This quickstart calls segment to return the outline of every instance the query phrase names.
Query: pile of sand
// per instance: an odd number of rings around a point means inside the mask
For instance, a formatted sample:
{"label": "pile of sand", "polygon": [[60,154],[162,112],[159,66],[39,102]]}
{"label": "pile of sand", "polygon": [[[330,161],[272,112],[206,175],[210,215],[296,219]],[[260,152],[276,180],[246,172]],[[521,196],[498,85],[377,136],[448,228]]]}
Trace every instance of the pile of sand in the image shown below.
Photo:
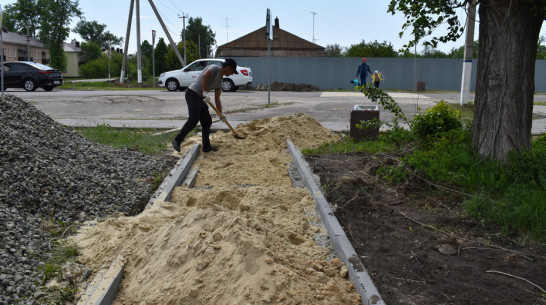
{"label": "pile of sand", "polygon": [[[75,239],[83,248],[82,258],[95,270],[112,262],[119,252],[126,262],[125,275],[115,304],[360,304],[360,298],[347,278],[347,271],[339,259],[327,261],[328,250],[315,244],[312,235],[321,229],[309,225],[311,218],[304,211],[315,204],[306,189],[292,187],[287,171],[290,158],[286,149],[286,140],[291,139],[298,148],[309,148],[337,139],[337,135],[325,129],[310,116],[301,114],[254,121],[236,128],[248,138],[238,141],[230,133],[218,132],[211,136],[212,144],[220,147],[218,152],[201,154],[194,164],[200,167],[195,188],[177,187],[170,202],[157,204],[135,217],[119,217],[88,228]],[[185,141],[186,148],[201,140],[197,135]]]}

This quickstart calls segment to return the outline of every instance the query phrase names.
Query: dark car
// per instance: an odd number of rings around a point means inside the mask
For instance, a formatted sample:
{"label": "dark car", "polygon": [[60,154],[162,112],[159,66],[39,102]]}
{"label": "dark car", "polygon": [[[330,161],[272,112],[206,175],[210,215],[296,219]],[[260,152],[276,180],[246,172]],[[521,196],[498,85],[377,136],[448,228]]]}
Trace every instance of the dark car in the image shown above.
{"label": "dark car", "polygon": [[62,85],[63,81],[62,78],[61,71],[50,67],[44,64],[24,61],[5,62],[3,66],[4,72],[4,89],[9,88],[23,88],[28,91],[35,91],[37,87],[41,87],[46,91],[51,91],[54,87]]}

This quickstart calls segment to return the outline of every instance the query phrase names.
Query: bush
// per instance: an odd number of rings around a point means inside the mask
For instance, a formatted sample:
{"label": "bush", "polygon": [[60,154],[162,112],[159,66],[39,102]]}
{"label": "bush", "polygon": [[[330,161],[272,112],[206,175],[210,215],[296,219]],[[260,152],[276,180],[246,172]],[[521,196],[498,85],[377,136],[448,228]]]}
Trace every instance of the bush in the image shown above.
{"label": "bush", "polygon": [[427,109],[425,113],[415,115],[410,124],[411,130],[421,138],[425,138],[436,135],[436,134],[462,128],[462,124],[460,120],[460,113],[452,109],[447,102],[442,100],[438,104],[431,108]]}
{"label": "bush", "polygon": [[[96,59],[92,60],[85,64],[80,67],[80,71],[82,76],[86,78],[103,78],[108,77],[108,59],[107,55],[103,55]],[[123,60],[123,56],[118,53],[112,53],[110,61],[110,76],[119,77],[120,75]],[[128,77],[137,77],[137,70],[136,63],[131,62],[137,59],[132,59],[127,62],[126,73],[128,73]]]}
{"label": "bush", "polygon": [[533,239],[541,242],[546,240],[546,135],[534,140],[530,150],[514,151],[509,154],[508,163],[504,163],[486,159],[473,152],[470,132],[462,129],[455,129],[448,132],[437,134],[433,141],[427,141],[428,145],[418,148],[404,158],[406,163],[423,174],[426,179],[452,187],[459,188],[465,192],[473,195],[464,201],[466,208],[470,215],[488,222],[500,224],[506,233],[517,232],[527,233]]}

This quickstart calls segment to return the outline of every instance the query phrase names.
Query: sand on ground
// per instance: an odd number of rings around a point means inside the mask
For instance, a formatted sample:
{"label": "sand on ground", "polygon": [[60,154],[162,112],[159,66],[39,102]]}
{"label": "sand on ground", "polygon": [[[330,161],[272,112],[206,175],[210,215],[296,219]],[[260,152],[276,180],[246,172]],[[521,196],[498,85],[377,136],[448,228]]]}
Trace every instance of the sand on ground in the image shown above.
{"label": "sand on ground", "polygon": [[[310,148],[338,139],[338,135],[324,128],[313,118],[304,114],[255,120],[238,126],[237,132],[247,137],[243,140],[235,139],[231,133],[219,131],[211,135],[211,143],[218,147],[219,151],[200,155],[193,165],[200,167],[194,188],[176,187],[170,202],[157,203],[136,216],[113,218],[86,228],[74,239],[82,248],[81,260],[85,262],[95,271],[112,263],[119,254],[125,265],[125,272],[115,304],[234,304],[361,304],[360,298],[347,276],[347,269],[339,259],[327,260],[328,250],[316,244],[312,236],[322,229],[309,224],[317,221],[304,211],[315,205],[305,188],[293,187],[287,169],[291,160],[286,147],[286,140],[290,139],[299,149]],[[200,135],[185,140],[182,148],[186,149],[201,141]]]}

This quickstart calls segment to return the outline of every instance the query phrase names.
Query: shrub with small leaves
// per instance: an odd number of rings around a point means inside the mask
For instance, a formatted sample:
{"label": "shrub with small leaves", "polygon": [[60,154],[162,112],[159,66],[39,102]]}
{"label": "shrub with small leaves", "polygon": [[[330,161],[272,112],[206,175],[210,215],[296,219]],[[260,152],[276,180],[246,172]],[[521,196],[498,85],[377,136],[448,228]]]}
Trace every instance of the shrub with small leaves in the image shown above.
{"label": "shrub with small leaves", "polygon": [[452,109],[447,102],[442,100],[436,105],[426,110],[426,112],[415,115],[410,124],[411,131],[416,134],[421,138],[425,138],[440,133],[450,131],[450,130],[462,128],[462,124],[460,120],[461,116],[459,112]]}

